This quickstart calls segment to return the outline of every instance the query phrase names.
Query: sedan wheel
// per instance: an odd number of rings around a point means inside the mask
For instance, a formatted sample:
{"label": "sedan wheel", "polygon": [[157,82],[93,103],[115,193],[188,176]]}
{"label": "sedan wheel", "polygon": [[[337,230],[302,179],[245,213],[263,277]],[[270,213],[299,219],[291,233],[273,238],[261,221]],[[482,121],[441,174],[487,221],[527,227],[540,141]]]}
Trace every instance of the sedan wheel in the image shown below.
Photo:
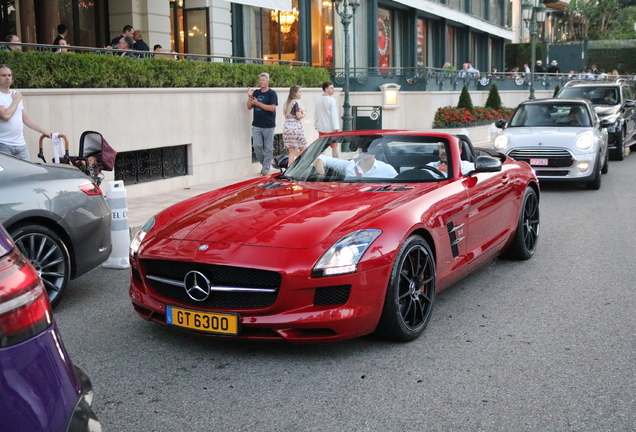
{"label": "sedan wheel", "polygon": [[409,237],[402,247],[394,264],[385,299],[384,308],[376,332],[381,337],[397,341],[410,341],[416,339],[424,330],[430,319],[434,304],[436,275],[434,258],[430,247],[422,237],[414,235]]}
{"label": "sedan wheel", "polygon": [[35,268],[42,280],[46,289],[52,308],[60,302],[62,294],[68,283],[70,272],[70,258],[66,247],[58,235],[47,227],[36,225],[25,225],[13,229],[11,233],[16,245]]}
{"label": "sedan wheel", "polygon": [[530,186],[525,191],[516,231],[514,239],[508,251],[508,255],[513,258],[523,260],[531,259],[536,249],[538,241],[540,225],[539,202],[537,194]]}

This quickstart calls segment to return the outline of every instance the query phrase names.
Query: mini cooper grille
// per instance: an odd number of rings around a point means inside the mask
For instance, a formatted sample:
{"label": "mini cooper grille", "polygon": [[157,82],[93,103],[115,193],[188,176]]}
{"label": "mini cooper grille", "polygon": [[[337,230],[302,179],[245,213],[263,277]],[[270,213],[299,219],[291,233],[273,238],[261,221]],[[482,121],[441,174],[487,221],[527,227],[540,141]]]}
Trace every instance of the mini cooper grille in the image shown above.
{"label": "mini cooper grille", "polygon": [[348,301],[349,296],[351,287],[350,285],[342,285],[340,286],[320,287],[316,289],[314,300],[313,304],[317,306],[335,305],[339,305],[344,304]]}
{"label": "mini cooper grille", "polygon": [[201,302],[195,301],[189,297],[184,288],[168,283],[146,278],[147,283],[159,294],[181,303],[213,308],[261,308],[271,306],[276,300],[281,281],[281,274],[274,272],[255,269],[166,260],[142,260],[142,267],[147,275],[179,282],[183,281],[187,273],[192,270],[196,270],[204,274],[213,285],[227,287],[256,288],[272,288],[277,290],[273,292],[232,292],[212,291],[207,299]]}
{"label": "mini cooper grille", "polygon": [[523,149],[513,149],[508,155],[512,158],[519,161],[524,161],[530,164],[530,159],[548,159],[548,167],[552,168],[571,167],[574,162],[574,156],[568,151],[563,149],[545,148],[525,148]]}
{"label": "mini cooper grille", "polygon": [[566,170],[556,170],[552,171],[542,170],[535,170],[536,175],[539,177],[558,177],[567,176],[570,172]]}

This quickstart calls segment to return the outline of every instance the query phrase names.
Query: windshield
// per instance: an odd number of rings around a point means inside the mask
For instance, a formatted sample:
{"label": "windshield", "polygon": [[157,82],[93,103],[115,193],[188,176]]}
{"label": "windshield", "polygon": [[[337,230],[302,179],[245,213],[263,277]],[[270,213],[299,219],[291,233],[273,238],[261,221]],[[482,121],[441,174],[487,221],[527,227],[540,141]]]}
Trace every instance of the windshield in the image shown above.
{"label": "windshield", "polygon": [[446,152],[449,144],[445,138],[426,136],[399,136],[357,135],[358,136],[321,137],[307,148],[284,174],[283,178],[297,181],[338,182],[342,183],[363,182],[432,182],[444,180],[447,172],[453,172],[447,167]]}
{"label": "windshield", "polygon": [[586,86],[584,87],[578,87],[564,88],[559,95],[559,98],[581,98],[590,100],[595,105],[615,105],[619,103],[618,89],[611,87],[594,87]]}
{"label": "windshield", "polygon": [[566,103],[561,104],[555,103],[547,103],[545,104],[531,104],[523,105],[518,108],[510,122],[510,127],[560,127],[564,126],[577,127],[588,127],[592,124],[588,110],[585,105],[580,104]]}

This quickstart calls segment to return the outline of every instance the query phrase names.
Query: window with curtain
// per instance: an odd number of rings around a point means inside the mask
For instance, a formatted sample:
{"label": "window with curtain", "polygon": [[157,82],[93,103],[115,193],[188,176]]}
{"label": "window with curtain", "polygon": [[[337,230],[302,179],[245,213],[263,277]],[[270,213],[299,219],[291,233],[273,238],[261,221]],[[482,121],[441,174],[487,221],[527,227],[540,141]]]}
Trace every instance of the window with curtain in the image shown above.
{"label": "window with curtain", "polygon": [[312,0],[311,13],[312,65],[320,67],[333,67],[333,50],[334,24],[332,20],[333,10],[331,1],[317,0]]}
{"label": "window with curtain", "polygon": [[392,32],[394,21],[392,11],[386,9],[378,8],[378,18],[377,22],[378,28],[377,34],[378,40],[378,67],[390,67],[394,65],[394,59],[392,47]]}
{"label": "window with curtain", "polygon": [[272,9],[249,6],[243,6],[243,22],[244,26],[243,39],[246,56],[252,58],[273,59],[289,61],[299,61],[299,21],[298,0],[292,0],[293,11],[280,11]]}
{"label": "window with curtain", "polygon": [[489,19],[492,24],[502,25],[503,20],[504,6],[502,0],[490,0],[489,6],[490,11],[489,15],[490,15]]}
{"label": "window with curtain", "polygon": [[456,65],[458,64],[456,56],[457,51],[456,48],[456,36],[457,30],[452,27],[447,27],[446,53],[446,57],[445,61],[451,64]]}
{"label": "window with curtain", "polygon": [[484,0],[472,0],[471,3],[472,3],[471,12],[474,16],[481,18],[485,18],[485,5]]}
{"label": "window with curtain", "polygon": [[416,61],[417,67],[426,67],[428,62],[427,61],[427,57],[428,49],[427,51],[428,38],[427,31],[428,33],[428,28],[426,20],[418,18],[416,24],[416,50],[417,56]]}

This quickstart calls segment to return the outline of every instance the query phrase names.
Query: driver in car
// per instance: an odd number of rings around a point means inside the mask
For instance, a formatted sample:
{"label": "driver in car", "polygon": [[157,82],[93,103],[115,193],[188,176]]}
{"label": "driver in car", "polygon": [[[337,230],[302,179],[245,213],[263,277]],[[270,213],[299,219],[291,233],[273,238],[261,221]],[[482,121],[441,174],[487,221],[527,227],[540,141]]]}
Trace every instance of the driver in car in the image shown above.
{"label": "driver in car", "polygon": [[367,144],[365,145],[358,145],[359,157],[351,160],[342,160],[335,158],[322,155],[317,158],[314,162],[314,167],[319,175],[325,175],[326,168],[330,168],[347,177],[376,178],[393,178],[397,176],[397,172],[391,165],[376,159],[376,154],[383,154],[383,149],[382,145]]}
{"label": "driver in car", "polygon": [[[439,156],[440,160],[435,162],[431,162],[426,165],[433,167],[444,175],[444,177],[448,177],[448,173],[447,156],[444,144],[440,144],[439,152]],[[466,175],[474,170],[474,164],[465,160],[461,160],[461,167],[462,175]],[[433,175],[438,178],[442,178],[437,173],[433,172]]]}

